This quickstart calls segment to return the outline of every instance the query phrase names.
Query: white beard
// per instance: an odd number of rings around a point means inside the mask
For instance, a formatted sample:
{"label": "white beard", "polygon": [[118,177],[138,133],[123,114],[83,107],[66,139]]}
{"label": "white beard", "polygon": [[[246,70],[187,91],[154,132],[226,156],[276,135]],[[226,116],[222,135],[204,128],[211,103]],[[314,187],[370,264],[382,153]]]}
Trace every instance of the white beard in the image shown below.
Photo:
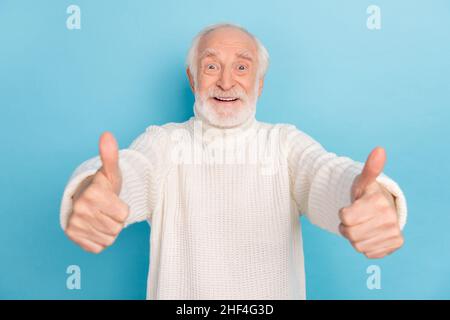
{"label": "white beard", "polygon": [[208,122],[211,125],[223,128],[230,128],[238,126],[243,123],[247,121],[250,117],[254,117],[256,112],[256,104],[248,102],[242,105],[239,109],[228,112],[226,114],[218,112],[212,104],[207,101],[204,101],[196,97],[194,107],[194,112],[196,116],[203,120]]}
{"label": "white beard", "polygon": [[252,117],[255,117],[256,110],[258,83],[256,83],[254,90],[254,97],[256,98],[251,99],[248,97],[241,101],[242,104],[238,108],[234,108],[218,110],[218,108],[208,101],[208,94],[206,97],[202,97],[195,93],[194,114],[211,125],[223,128],[231,128],[236,127],[244,123]]}

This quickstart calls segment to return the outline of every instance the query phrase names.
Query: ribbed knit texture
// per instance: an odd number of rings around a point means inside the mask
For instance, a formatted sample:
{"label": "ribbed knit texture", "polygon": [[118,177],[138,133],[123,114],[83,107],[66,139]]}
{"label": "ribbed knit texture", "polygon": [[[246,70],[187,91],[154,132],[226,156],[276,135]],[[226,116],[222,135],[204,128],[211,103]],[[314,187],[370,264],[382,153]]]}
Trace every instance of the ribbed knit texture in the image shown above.
{"label": "ribbed knit texture", "polygon": [[[120,150],[119,164],[123,177],[120,198],[130,206],[130,215],[125,225],[146,220],[151,225],[150,260],[147,293],[147,299],[305,299],[305,279],[300,214],[306,215],[313,224],[339,235],[339,209],[350,204],[350,189],[354,179],[362,170],[363,164],[327,151],[316,141],[292,125],[263,123],[251,118],[239,128],[224,130],[214,129],[204,123],[200,126],[197,116],[182,123],[171,123],[161,126],[151,126],[133,142],[128,149]],[[102,166],[98,156],[84,162],[75,170],[64,191],[61,206],[61,225],[64,230],[72,208],[71,197],[81,182]],[[407,210],[405,197],[397,184],[383,173],[377,180],[395,196],[401,229],[406,222]]]}

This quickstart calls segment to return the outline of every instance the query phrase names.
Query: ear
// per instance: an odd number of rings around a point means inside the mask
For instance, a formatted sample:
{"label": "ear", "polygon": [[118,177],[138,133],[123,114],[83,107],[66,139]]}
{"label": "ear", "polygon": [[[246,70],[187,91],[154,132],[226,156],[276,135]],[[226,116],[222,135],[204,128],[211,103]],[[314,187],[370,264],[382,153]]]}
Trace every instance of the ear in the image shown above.
{"label": "ear", "polygon": [[258,98],[261,94],[264,86],[264,77],[262,77],[261,79],[260,77],[259,83],[258,94]]}
{"label": "ear", "polygon": [[195,95],[195,89],[194,80],[192,75],[189,69],[189,66],[188,68],[187,66],[186,71],[190,85],[192,91]]}

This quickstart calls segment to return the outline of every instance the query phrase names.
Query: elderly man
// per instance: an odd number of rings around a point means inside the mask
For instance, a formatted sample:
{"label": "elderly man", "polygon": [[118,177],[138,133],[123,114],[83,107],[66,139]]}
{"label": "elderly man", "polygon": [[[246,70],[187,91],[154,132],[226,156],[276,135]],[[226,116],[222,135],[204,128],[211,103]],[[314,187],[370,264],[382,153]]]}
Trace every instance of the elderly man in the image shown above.
{"label": "elderly man", "polygon": [[263,123],[255,120],[256,102],[261,93],[268,64],[268,53],[259,40],[241,26],[221,24],[206,28],[195,38],[188,55],[186,72],[195,97],[194,114],[188,121],[148,127],[127,149],[120,150],[112,134],[106,131],[99,140],[99,155],[82,163],[74,172],[65,189],[61,205],[61,225],[68,237],[89,252],[99,253],[114,242],[121,230],[128,225],[145,220],[151,225],[150,265],[147,294],[147,299],[305,299],[305,280],[300,215],[305,214],[313,224],[347,238],[355,249],[370,258],[382,258],[403,245],[402,229],[406,221],[406,200],[399,186],[382,172],[386,156],[382,147],[374,148],[364,164],[326,151],[319,143],[292,125]]}

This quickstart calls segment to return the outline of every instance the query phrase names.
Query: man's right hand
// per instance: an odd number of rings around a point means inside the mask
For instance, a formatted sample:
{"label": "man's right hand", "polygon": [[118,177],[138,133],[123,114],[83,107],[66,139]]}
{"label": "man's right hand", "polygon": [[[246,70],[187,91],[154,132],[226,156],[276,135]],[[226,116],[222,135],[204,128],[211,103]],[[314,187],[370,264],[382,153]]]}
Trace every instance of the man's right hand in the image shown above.
{"label": "man's right hand", "polygon": [[100,138],[99,143],[99,152],[102,163],[102,167],[81,186],[73,196],[73,209],[69,219],[67,227],[65,231],[68,237],[87,251],[95,253],[99,253],[104,249],[112,244],[120,233],[129,214],[129,206],[118,197],[122,183],[122,178],[119,166],[119,152],[118,145],[113,135],[108,132],[104,132]]}

